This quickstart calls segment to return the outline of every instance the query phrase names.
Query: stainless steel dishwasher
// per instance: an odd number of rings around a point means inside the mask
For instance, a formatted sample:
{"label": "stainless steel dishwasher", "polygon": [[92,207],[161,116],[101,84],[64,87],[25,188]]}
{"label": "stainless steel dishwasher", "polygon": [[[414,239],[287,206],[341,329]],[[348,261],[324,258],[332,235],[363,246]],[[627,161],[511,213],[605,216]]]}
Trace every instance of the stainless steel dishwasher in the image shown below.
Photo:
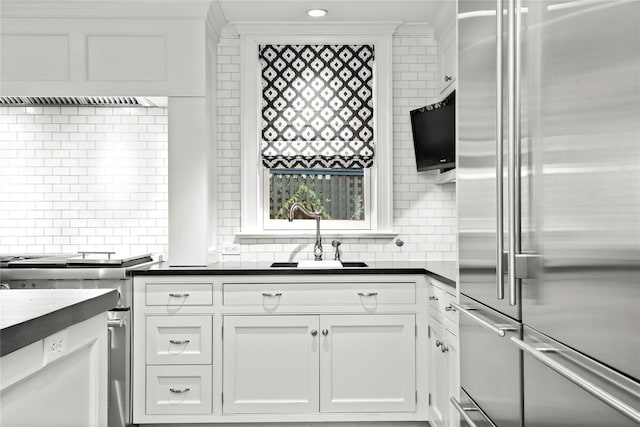
{"label": "stainless steel dishwasher", "polygon": [[12,255],[0,256],[0,281],[11,289],[117,289],[119,293],[118,304],[108,312],[108,339],[109,353],[108,358],[109,382],[108,427],[124,427],[132,424],[131,385],[132,308],[133,296],[131,271],[137,268],[144,268],[160,261],[159,257],[148,254],[128,257],[115,257],[113,252],[82,252],[78,254],[41,255]]}

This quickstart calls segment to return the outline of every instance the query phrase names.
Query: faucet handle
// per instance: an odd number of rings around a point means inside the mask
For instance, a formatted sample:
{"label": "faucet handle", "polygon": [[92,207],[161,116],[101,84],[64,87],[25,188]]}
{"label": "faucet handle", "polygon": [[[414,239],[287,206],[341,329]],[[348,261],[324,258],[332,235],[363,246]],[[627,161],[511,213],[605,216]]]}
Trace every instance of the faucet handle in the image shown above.
{"label": "faucet handle", "polygon": [[340,261],[340,254],[339,247],[341,244],[341,242],[337,240],[333,240],[331,244],[335,249],[335,253],[334,260],[339,261]]}

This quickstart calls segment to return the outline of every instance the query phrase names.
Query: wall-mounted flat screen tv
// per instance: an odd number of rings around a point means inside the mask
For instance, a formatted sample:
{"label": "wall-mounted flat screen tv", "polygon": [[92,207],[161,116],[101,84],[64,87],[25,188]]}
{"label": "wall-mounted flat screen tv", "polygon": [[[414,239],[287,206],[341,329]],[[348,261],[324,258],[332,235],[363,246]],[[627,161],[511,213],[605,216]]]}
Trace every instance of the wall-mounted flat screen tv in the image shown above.
{"label": "wall-mounted flat screen tv", "polygon": [[423,171],[435,169],[445,170],[455,167],[455,91],[442,101],[410,111],[413,138],[416,161],[418,171]]}

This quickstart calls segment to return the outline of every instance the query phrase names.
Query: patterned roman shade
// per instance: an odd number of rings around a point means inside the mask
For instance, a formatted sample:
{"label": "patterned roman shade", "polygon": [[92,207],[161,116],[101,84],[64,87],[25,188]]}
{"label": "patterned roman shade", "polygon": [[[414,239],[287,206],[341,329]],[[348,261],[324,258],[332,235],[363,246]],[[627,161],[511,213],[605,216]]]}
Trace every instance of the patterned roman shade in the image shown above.
{"label": "patterned roman shade", "polygon": [[260,45],[259,56],[262,69],[262,109],[261,148],[263,165],[268,168],[367,168],[373,164],[374,146],[373,69],[374,51],[373,45]]}

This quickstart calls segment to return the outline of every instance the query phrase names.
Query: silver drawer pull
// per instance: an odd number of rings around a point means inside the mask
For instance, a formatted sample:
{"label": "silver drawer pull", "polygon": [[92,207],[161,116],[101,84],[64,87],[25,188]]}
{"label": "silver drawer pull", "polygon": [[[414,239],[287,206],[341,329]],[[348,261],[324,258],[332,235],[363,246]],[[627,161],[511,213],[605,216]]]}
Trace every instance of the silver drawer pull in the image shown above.
{"label": "silver drawer pull", "polygon": [[448,351],[449,351],[448,347],[446,347],[443,345],[442,344],[441,351],[443,353],[444,353]]}
{"label": "silver drawer pull", "polygon": [[372,296],[376,296],[379,294],[376,292],[358,292],[358,295],[361,296],[368,297]]}
{"label": "silver drawer pull", "polygon": [[168,341],[172,344],[180,345],[182,344],[186,344],[190,343],[190,340],[174,340],[172,339]]}
{"label": "silver drawer pull", "polygon": [[169,388],[170,392],[178,394],[182,393],[186,393],[187,392],[191,390],[189,388],[185,388],[180,390],[180,389]]}
{"label": "silver drawer pull", "polygon": [[450,305],[446,307],[445,306],[445,311],[451,311],[455,312],[456,311],[455,308],[454,308]]}
{"label": "silver drawer pull", "polygon": [[516,330],[516,329],[509,326],[501,325],[495,325],[491,323],[471,312],[472,309],[464,308],[458,304],[453,302],[449,304],[459,312],[469,317],[479,323],[479,324],[503,337],[505,336],[505,331]]}
{"label": "silver drawer pull", "polygon": [[429,299],[431,301],[438,301],[438,298],[434,296],[430,296]]}
{"label": "silver drawer pull", "polygon": [[435,343],[436,347],[440,347],[442,344],[443,343],[439,340],[435,340],[437,341]]}
{"label": "silver drawer pull", "polygon": [[452,80],[452,77],[448,75],[445,75],[444,77],[444,81],[447,82]]}
{"label": "silver drawer pull", "polygon": [[272,293],[267,292],[263,292],[262,295],[266,297],[278,297],[282,295],[282,293],[280,292],[270,292]]}
{"label": "silver drawer pull", "polygon": [[[527,343],[515,337],[511,337],[512,341],[525,352],[556,372],[610,406],[640,424],[640,411],[634,408],[605,391],[556,361],[542,351]],[[545,349],[548,353],[550,349]]]}
{"label": "silver drawer pull", "polygon": [[169,293],[169,296],[172,297],[180,298],[181,297],[188,297],[189,295],[189,293]]}
{"label": "silver drawer pull", "polygon": [[475,408],[463,408],[459,401],[454,397],[451,397],[450,400],[451,403],[467,424],[471,427],[477,427],[477,425],[469,416],[466,412],[469,411],[476,411],[479,409]]}

